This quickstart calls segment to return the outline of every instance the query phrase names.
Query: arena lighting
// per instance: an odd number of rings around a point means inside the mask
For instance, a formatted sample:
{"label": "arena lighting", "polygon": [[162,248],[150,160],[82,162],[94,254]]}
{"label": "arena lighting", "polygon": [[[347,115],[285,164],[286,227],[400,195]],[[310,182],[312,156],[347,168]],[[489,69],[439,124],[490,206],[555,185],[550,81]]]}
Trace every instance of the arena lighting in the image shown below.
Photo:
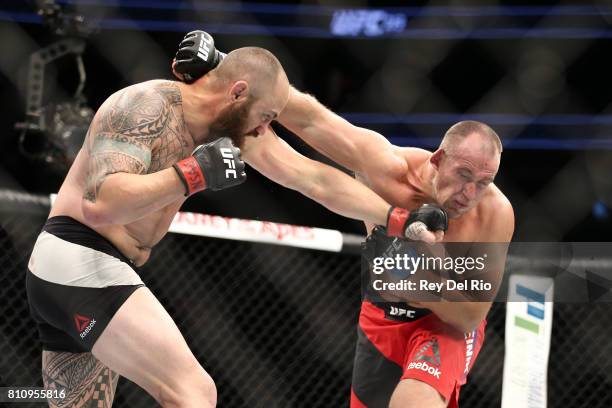
{"label": "arena lighting", "polygon": [[593,205],[593,207],[592,212],[594,217],[599,220],[605,220],[609,218],[610,216],[610,210],[608,206],[602,201],[598,200]]}
{"label": "arena lighting", "polygon": [[[285,4],[226,1],[207,1],[185,2],[162,0],[123,0],[119,3],[100,0],[60,0],[61,5],[78,6],[83,13],[88,13],[87,9],[128,9],[130,14],[129,18],[110,13],[95,23],[104,29],[133,29],[135,23],[141,30],[187,32],[195,27],[205,25],[210,34],[255,35],[268,35],[311,38],[330,38],[345,37],[353,39],[383,38],[438,39],[483,39],[566,38],[581,39],[612,38],[612,32],[602,20],[612,15],[612,8],[605,6],[578,5],[530,6],[447,6],[411,7],[378,7],[374,9],[354,8],[323,5]],[[8,8],[0,13],[0,20],[25,23],[40,23],[41,17],[32,13],[24,12],[17,7],[12,10]],[[198,19],[168,18],[168,13],[180,13],[193,10],[200,14]],[[543,27],[534,26],[534,21],[546,17],[558,17],[554,24]],[[458,21],[470,21],[478,18],[482,23],[475,26],[457,24]],[[415,21],[427,22],[426,26],[419,26]],[[250,22],[254,16],[258,23]]]}
{"label": "arena lighting", "polygon": [[[45,23],[54,34],[61,38],[57,41],[36,51],[30,57],[26,103],[26,120],[15,125],[20,130],[19,145],[21,153],[30,158],[42,161],[61,172],[67,171],[79,150],[94,114],[93,110],[89,107],[83,93],[86,80],[86,74],[82,58],[86,44],[84,38],[93,32],[92,27],[86,25],[82,16],[65,14],[60,6],[53,0],[37,1],[37,12],[43,19]],[[51,100],[43,106],[45,68],[58,59],[68,55],[74,56],[78,72],[78,84],[71,98],[63,101]]]}

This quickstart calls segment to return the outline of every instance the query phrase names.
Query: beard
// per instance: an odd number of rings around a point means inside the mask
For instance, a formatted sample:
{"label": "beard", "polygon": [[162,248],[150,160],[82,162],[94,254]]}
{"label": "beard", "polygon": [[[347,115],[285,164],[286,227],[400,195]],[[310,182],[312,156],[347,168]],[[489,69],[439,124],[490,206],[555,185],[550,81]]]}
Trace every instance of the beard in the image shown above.
{"label": "beard", "polygon": [[248,115],[253,104],[254,100],[250,99],[238,106],[230,105],[222,111],[220,113],[215,121],[209,126],[209,132],[211,136],[210,141],[223,137],[227,137],[231,139],[234,145],[239,148],[243,147],[245,136],[246,138]]}

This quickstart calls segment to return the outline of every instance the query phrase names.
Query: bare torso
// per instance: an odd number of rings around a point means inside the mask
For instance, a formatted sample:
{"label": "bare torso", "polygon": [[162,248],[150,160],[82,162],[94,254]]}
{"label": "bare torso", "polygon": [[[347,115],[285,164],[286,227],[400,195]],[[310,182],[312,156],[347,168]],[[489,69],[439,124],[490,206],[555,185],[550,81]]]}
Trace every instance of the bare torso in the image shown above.
{"label": "bare torso", "polygon": [[[358,178],[384,199],[392,205],[409,209],[415,209],[426,203],[433,203],[432,199],[424,193],[422,183],[418,173],[422,166],[430,157],[432,153],[421,149],[411,148],[396,148],[396,154],[404,158],[392,165],[388,172],[367,175],[359,174]],[[509,204],[503,194],[495,185],[491,184],[483,198],[476,207],[459,217],[450,219],[448,229],[444,237],[444,242],[485,242],[490,241],[490,235],[496,208]],[[373,226],[369,225],[367,227],[369,232]]]}
{"label": "bare torso", "polygon": [[[119,251],[139,266],[148,260],[152,247],[158,243],[167,232],[174,216],[183,204],[183,198],[134,222],[124,225],[108,225],[95,227],[88,224],[83,214],[81,205],[86,189],[87,177],[91,162],[88,148],[100,127],[98,114],[93,121],[84,144],[61,187],[49,216],[69,216],[94,229],[116,246]],[[102,105],[101,109],[108,104],[112,104],[121,98],[125,98],[131,107],[133,116],[156,121],[150,134],[151,163],[146,173],[153,173],[169,167],[179,160],[188,156],[194,147],[183,117],[181,93],[177,85],[169,81],[150,81],[126,88],[115,93]],[[138,95],[151,89],[155,90],[160,99],[154,105],[159,109],[151,111],[151,104],[139,104]],[[124,112],[126,122],[130,112]],[[144,119],[133,119],[139,121]]]}

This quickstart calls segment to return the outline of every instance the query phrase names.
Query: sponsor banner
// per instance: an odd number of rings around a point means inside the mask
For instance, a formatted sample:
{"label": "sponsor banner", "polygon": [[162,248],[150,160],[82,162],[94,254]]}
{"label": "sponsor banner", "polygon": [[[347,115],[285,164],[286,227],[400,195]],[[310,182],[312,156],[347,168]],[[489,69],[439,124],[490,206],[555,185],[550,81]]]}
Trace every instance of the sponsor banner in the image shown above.
{"label": "sponsor banner", "polygon": [[343,240],[342,235],[339,231],[263,221],[242,219],[203,214],[184,212],[179,212],[175,217],[170,227],[169,232],[226,239],[292,246],[296,247],[338,252],[342,249]]}
{"label": "sponsor banner", "polygon": [[502,408],[545,408],[547,404],[547,371],[550,348],[553,313],[553,278],[519,275],[510,276],[505,332],[505,354],[502,393]]}
{"label": "sponsor banner", "polygon": [[[265,243],[336,252],[341,252],[343,245],[343,237],[340,231],[264,221],[242,219],[197,213],[179,212],[175,216],[168,232],[208,237]],[[58,194],[50,194],[50,200],[52,206]]]}

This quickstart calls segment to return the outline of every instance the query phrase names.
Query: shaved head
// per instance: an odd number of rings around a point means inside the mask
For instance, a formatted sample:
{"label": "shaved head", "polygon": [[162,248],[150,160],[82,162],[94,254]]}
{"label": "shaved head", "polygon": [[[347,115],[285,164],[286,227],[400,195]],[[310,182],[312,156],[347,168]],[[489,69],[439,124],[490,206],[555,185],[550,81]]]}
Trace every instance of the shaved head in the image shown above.
{"label": "shaved head", "polygon": [[230,52],[213,72],[217,78],[227,84],[240,80],[244,80],[248,82],[252,89],[253,96],[260,97],[263,91],[273,89],[279,81],[287,81],[287,77],[281,64],[278,60],[272,53],[265,49],[257,47],[243,47]]}
{"label": "shaved head", "polygon": [[501,153],[503,149],[501,141],[496,132],[490,127],[484,123],[476,121],[469,120],[459,122],[449,128],[440,144],[440,148],[449,153],[453,153],[460,149],[464,143],[469,143],[470,149],[475,150],[480,150],[484,153],[488,152],[489,154]]}

